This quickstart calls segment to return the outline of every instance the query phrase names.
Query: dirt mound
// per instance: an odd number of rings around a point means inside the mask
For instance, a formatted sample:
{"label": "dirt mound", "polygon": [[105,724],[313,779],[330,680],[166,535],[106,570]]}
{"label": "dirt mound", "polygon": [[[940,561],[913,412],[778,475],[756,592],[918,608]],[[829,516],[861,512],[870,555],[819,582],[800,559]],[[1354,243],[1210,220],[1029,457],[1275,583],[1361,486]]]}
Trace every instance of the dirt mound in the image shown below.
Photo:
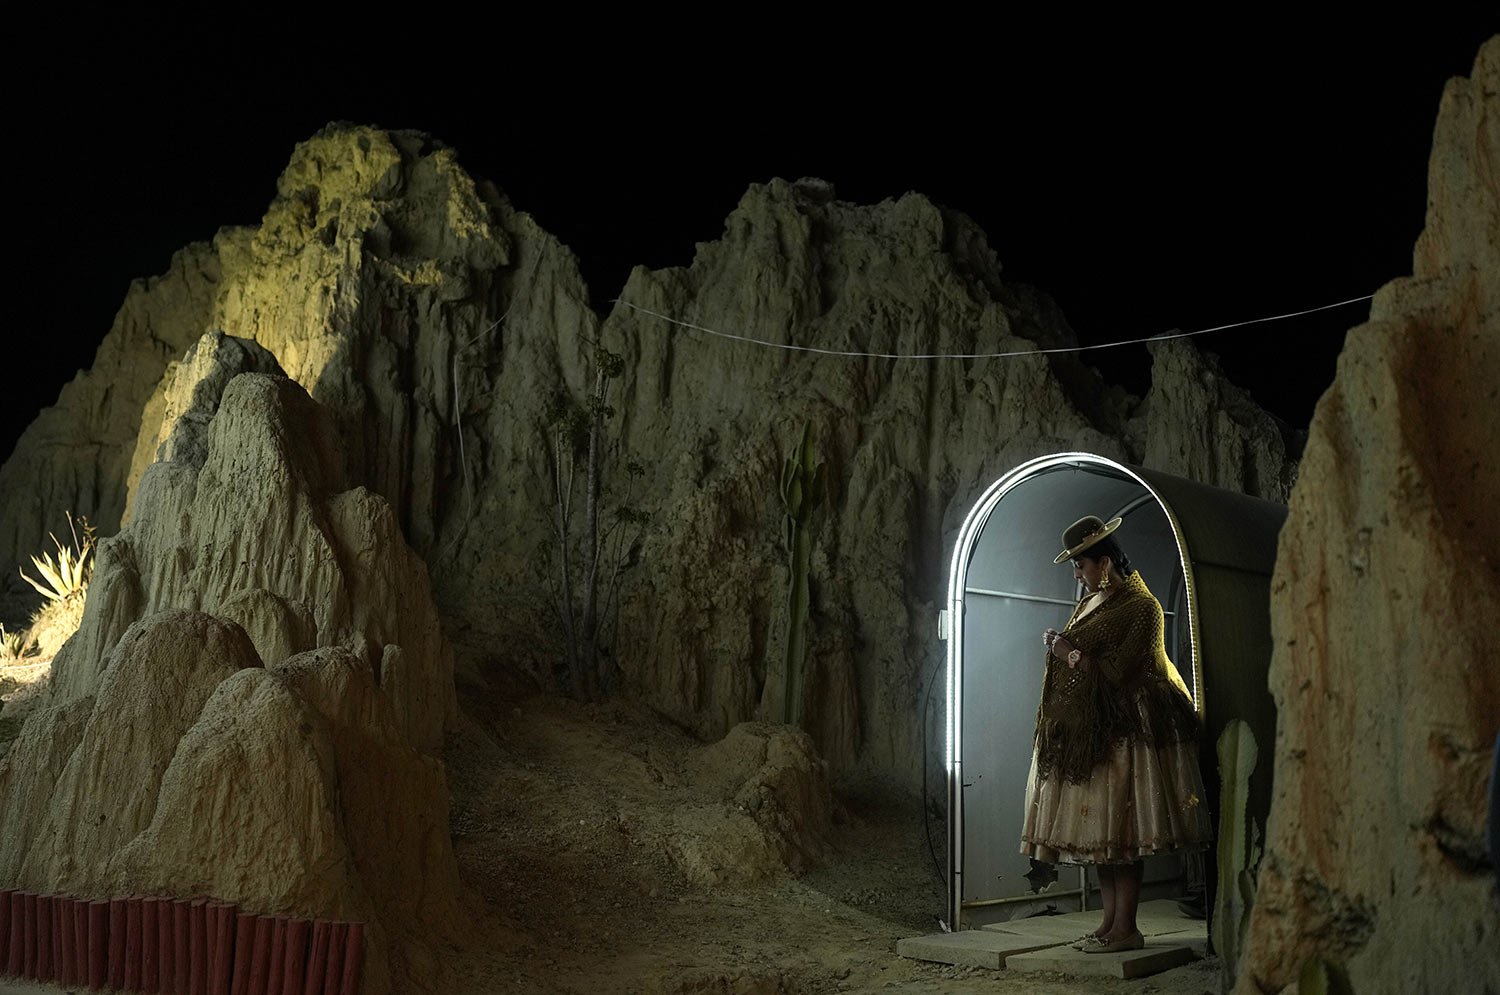
{"label": "dirt mound", "polygon": [[832,799],[825,763],[817,756],[809,736],[799,730],[763,723],[744,723],[735,727],[720,741],[693,753],[686,760],[688,779],[713,800],[678,813],[680,833],[673,853],[690,880],[702,884],[741,883],[768,878],[785,871],[801,872],[814,865],[826,846],[832,819]]}

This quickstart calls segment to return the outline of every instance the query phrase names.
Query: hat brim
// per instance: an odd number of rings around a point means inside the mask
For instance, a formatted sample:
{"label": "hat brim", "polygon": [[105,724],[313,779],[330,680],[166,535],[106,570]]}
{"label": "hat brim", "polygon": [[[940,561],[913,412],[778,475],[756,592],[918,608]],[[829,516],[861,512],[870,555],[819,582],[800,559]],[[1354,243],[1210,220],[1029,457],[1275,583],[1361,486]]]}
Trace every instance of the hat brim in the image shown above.
{"label": "hat brim", "polygon": [[1054,563],[1061,564],[1073,558],[1079,553],[1094,545],[1114,532],[1122,524],[1123,518],[1117,517],[1105,524],[1101,530],[1089,536],[1082,542],[1070,549],[1066,549],[1055,558]]}

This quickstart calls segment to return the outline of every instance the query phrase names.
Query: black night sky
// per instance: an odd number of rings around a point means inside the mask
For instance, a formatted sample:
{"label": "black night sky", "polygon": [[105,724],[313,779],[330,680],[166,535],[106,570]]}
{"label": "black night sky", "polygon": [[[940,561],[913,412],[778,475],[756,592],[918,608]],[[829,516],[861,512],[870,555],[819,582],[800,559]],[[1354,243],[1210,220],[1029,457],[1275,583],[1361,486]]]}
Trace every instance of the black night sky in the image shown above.
{"label": "black night sky", "polygon": [[[9,65],[11,300],[6,387],[0,394],[0,455],[8,455],[22,428],[92,356],[132,278],[163,272],[173,251],[226,225],[257,223],[293,146],[332,119],[424,130],[455,147],[470,172],[489,178],[575,251],[601,311],[635,265],[686,265],[696,242],[713,239],[748,184],[776,177],[822,176],[844,200],[867,204],[915,190],[975,218],[988,233],[1008,278],[1037,285],[1058,300],[1082,342],[1108,341],[1298,310],[1366,294],[1410,271],[1412,243],[1422,227],[1430,137],[1445,79],[1469,73],[1479,46],[1500,24],[1478,6],[1361,31],[1268,25],[1135,25],[1131,32],[1100,25],[1092,38],[961,23],[889,28],[880,38],[855,25],[755,25],[733,34],[597,37],[589,45],[453,24],[432,58],[415,62],[379,44],[228,55],[201,40],[124,41],[84,57],[73,48]],[[1262,405],[1300,428],[1330,381],[1344,332],[1368,312],[1359,304],[1328,314],[1197,338]],[[1089,360],[1139,393],[1146,385],[1143,347],[1095,352]],[[68,87],[70,73],[89,77],[85,92]],[[453,50],[466,32],[473,50]]]}

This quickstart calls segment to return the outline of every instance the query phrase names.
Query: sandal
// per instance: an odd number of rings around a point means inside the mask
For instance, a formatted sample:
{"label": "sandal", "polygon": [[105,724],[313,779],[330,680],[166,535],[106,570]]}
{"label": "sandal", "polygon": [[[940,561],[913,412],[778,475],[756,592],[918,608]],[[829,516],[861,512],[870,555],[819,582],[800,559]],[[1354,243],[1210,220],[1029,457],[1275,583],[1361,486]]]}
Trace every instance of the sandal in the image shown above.
{"label": "sandal", "polygon": [[1096,944],[1089,944],[1080,948],[1083,952],[1092,954],[1120,952],[1143,949],[1144,945],[1144,936],[1137,931],[1124,937],[1107,941],[1100,938]]}

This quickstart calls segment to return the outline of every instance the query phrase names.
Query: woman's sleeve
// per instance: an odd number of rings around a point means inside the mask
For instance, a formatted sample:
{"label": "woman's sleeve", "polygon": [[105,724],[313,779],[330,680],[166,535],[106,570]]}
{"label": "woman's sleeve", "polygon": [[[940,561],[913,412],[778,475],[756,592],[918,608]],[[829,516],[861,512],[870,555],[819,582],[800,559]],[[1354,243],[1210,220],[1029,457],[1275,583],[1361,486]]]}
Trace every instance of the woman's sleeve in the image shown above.
{"label": "woman's sleeve", "polygon": [[1065,638],[1089,660],[1090,667],[1097,668],[1101,677],[1108,682],[1117,685],[1132,680],[1152,661],[1163,634],[1163,616],[1161,607],[1153,597],[1142,597],[1099,617],[1096,624],[1084,624],[1074,631],[1065,634]]}

